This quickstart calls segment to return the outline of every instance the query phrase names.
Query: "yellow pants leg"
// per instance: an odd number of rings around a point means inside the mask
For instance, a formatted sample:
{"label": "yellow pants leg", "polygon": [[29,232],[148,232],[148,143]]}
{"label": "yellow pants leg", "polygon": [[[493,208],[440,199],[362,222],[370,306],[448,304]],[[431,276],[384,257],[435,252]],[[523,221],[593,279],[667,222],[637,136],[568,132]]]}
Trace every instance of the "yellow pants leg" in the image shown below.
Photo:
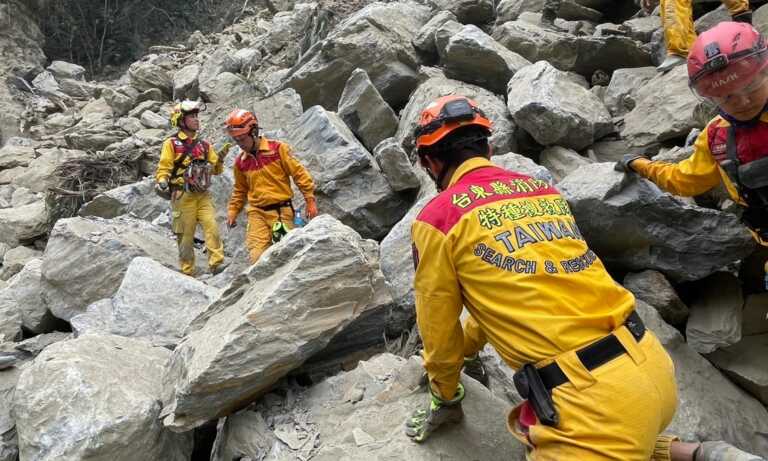
{"label": "yellow pants leg", "polygon": [[280,218],[289,229],[293,229],[293,213],[290,207],[285,207],[278,210],[266,211],[256,208],[248,209],[248,225],[246,235],[245,243],[249,253],[250,263],[255,264],[259,259],[265,250],[271,246],[272,236],[272,225]]}
{"label": "yellow pants leg", "polygon": [[197,220],[203,228],[208,256],[208,266],[212,269],[220,265],[224,259],[224,252],[223,247],[215,217],[215,210],[210,192],[200,194],[202,195],[198,199],[197,216]]}
{"label": "yellow pants leg", "polygon": [[675,54],[680,56],[687,57],[689,50],[696,38],[692,14],[692,0],[660,0],[660,10],[662,23],[668,54]]}
{"label": "yellow pants leg", "polygon": [[516,437],[531,448],[527,458],[536,461],[557,461],[568,460],[591,461],[649,461],[653,455],[656,439],[671,421],[677,405],[677,394],[673,362],[652,332],[647,330],[640,343],[635,342],[626,328],[622,326],[617,332],[620,340],[629,352],[591,371],[585,369],[572,350],[555,358],[570,381],[553,389],[553,401],[560,415],[560,424],[555,428],[537,423],[529,427],[526,433],[518,422],[522,406],[518,406],[509,414],[508,427]]}
{"label": "yellow pants leg", "polygon": [[176,234],[179,253],[180,266],[181,270],[184,274],[193,275],[195,271],[194,236],[197,224],[197,216],[198,198],[195,193],[185,192],[172,201],[172,231]]}
{"label": "yellow pants leg", "polygon": [[486,336],[479,326],[475,319],[471,315],[466,318],[463,325],[464,347],[464,357],[473,357],[484,347],[487,342]]}
{"label": "yellow pants leg", "polygon": [[732,16],[745,11],[750,8],[749,1],[747,0],[722,0],[722,2],[726,7],[731,15]]}

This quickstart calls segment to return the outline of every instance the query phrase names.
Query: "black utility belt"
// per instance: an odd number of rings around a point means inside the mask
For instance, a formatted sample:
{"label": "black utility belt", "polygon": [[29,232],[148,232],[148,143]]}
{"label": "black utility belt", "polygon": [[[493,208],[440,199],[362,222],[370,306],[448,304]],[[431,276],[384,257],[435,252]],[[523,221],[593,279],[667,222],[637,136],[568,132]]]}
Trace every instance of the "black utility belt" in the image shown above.
{"label": "black utility belt", "polygon": [[274,211],[279,210],[286,207],[293,208],[292,204],[293,203],[289,200],[281,202],[265,206],[256,206],[256,208],[258,208],[264,211]]}
{"label": "black utility belt", "polygon": [[[513,377],[514,384],[521,397],[528,400],[532,406],[540,422],[546,425],[556,426],[560,420],[551,398],[551,389],[568,382],[568,378],[556,362],[552,363],[538,369],[532,364],[527,364],[517,371]],[[587,370],[592,370],[627,352],[615,334],[610,334],[578,351],[575,353]],[[645,335],[645,327],[637,312],[633,311],[627,318],[624,324],[638,343]]]}

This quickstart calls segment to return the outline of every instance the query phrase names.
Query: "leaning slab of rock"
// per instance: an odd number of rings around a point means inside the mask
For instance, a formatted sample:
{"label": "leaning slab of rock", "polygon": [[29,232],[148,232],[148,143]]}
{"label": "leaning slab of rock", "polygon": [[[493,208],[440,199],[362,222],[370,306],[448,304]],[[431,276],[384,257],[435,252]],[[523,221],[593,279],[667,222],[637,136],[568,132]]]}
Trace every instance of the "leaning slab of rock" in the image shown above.
{"label": "leaning slab of rock", "polygon": [[665,432],[679,436],[683,440],[725,440],[744,450],[764,457],[768,456],[768,440],[756,434],[768,432],[768,412],[762,404],[737,387],[705,359],[688,345],[678,331],[664,322],[656,311],[642,301],[638,301],[637,309],[647,328],[654,332],[670,355],[675,365],[675,372],[678,390],[678,407],[675,416]]}
{"label": "leaning slab of rock", "polygon": [[190,64],[183,67],[173,74],[173,96],[174,100],[182,100],[186,99],[195,100],[199,97],[199,86],[200,66],[197,64]]}
{"label": "leaning slab of rock", "polygon": [[645,67],[641,68],[619,69],[613,72],[603,100],[606,106],[613,116],[620,116],[634,109],[636,105],[636,96],[639,90],[643,88],[650,80],[657,76],[658,73],[654,67]]}
{"label": "leaning slab of rock", "polygon": [[764,404],[768,404],[768,354],[768,333],[759,335],[745,336],[737,344],[722,348],[715,351],[707,356],[715,366],[722,370],[737,383],[758,399]]}
{"label": "leaning slab of rock", "polygon": [[149,256],[169,267],[176,267],[177,261],[176,245],[169,232],[141,219],[125,216],[108,220],[92,217],[77,217],[58,220],[53,229],[43,256],[42,278],[46,303],[53,314],[62,319],[67,320],[84,311],[89,304],[111,296],[116,292],[131,261],[138,256]]}
{"label": "leaning slab of rock", "polygon": [[309,169],[317,186],[316,193],[319,209],[332,215],[357,231],[365,238],[382,238],[406,211],[404,201],[391,188],[372,156],[337,115],[316,105],[307,111],[291,127],[289,135],[297,158]]}
{"label": "leaning slab of rock", "polygon": [[638,42],[627,37],[617,36],[596,37],[592,36],[574,36],[570,34],[554,32],[523,21],[510,21],[496,27],[492,35],[496,41],[532,62],[546,60],[559,70],[576,72],[589,78],[597,70],[608,72],[624,67],[641,67],[652,65],[649,51]]}
{"label": "leaning slab of rock", "polygon": [[635,105],[634,109],[624,115],[624,127],[621,132],[621,136],[629,141],[632,146],[642,147],[686,136],[692,128],[702,128],[695,116],[698,107],[703,103],[693,93],[688,86],[687,70],[685,66],[679,66],[664,74],[659,74],[650,80],[634,94]]}
{"label": "leaning slab of rock", "polygon": [[603,104],[593,93],[576,83],[565,73],[556,69],[546,62],[541,61],[517,72],[509,82],[507,101],[508,108],[517,125],[526,130],[541,145],[558,145],[578,150],[588,146],[598,139],[615,130],[609,113]]}
{"label": "leaning slab of rock", "polygon": [[338,114],[345,123],[356,135],[371,153],[381,141],[393,135],[397,128],[398,120],[395,113],[383,99],[364,70],[355,68],[346,84],[339,102]]}
{"label": "leaning slab of rock", "polygon": [[14,247],[24,243],[29,243],[46,234],[48,230],[49,216],[44,201],[41,200],[36,202],[18,207],[0,209],[0,241]]}
{"label": "leaning slab of rock", "polygon": [[452,13],[448,11],[440,11],[431,18],[419,31],[417,35],[413,38],[412,43],[416,49],[433,58],[436,58],[437,52],[435,41],[435,32],[444,24],[449,21],[458,22],[456,16]]}
{"label": "leaning slab of rock", "polygon": [[636,299],[640,299],[655,308],[667,323],[678,326],[684,325],[689,313],[689,309],[679,297],[674,289],[667,279],[660,272],[652,270],[649,270],[637,273],[630,273],[624,278],[623,285],[635,295]]}
{"label": "leaning slab of rock", "polygon": [[326,39],[312,47],[296,65],[285,85],[293,88],[301,95],[305,107],[320,105],[331,110],[335,109],[349,75],[356,68],[364,69],[386,102],[395,108],[402,107],[408,100],[409,95],[418,84],[418,68],[420,60],[410,42],[429,19],[430,9],[413,3],[374,3],[353,14],[336,27]]}
{"label": "leaning slab of rock", "polygon": [[556,181],[560,181],[563,178],[580,167],[592,163],[590,159],[582,156],[574,150],[558,146],[551,146],[540,153],[540,163],[551,172]]}
{"label": "leaning slab of rock", "polygon": [[531,64],[528,60],[501,45],[475,25],[467,25],[459,32],[450,38],[442,56],[442,62],[445,68],[445,73],[447,77],[478,85],[497,94],[504,94],[509,80],[520,69]]}
{"label": "leaning slab of rock", "polygon": [[181,461],[190,459],[192,448],[192,434],[175,434],[165,429],[159,419],[162,369],[170,353],[166,349],[152,347],[143,341],[113,336],[92,335],[69,341],[60,342],[47,347],[30,366],[24,369],[18,381],[13,401],[12,414],[16,421],[19,440],[20,458],[47,461],[66,459],[98,459],[116,461],[136,460],[138,448],[142,459]]}
{"label": "leaning slab of rock", "polygon": [[330,216],[322,214],[304,227],[291,232],[280,242],[269,249],[259,262],[239,277],[203,315],[207,320],[200,329],[193,329],[176,348],[166,370],[165,424],[175,430],[189,430],[211,419],[227,415],[245,406],[283,376],[331,344],[361,347],[360,341],[374,341],[383,334],[385,318],[392,301],[379,268],[377,247],[361,239],[359,235]]}
{"label": "leaning slab of rock", "polygon": [[690,205],[661,190],[652,183],[635,175],[627,175],[613,171],[613,163],[598,163],[581,167],[562,180],[558,185],[571,207],[582,234],[593,250],[609,265],[629,271],[652,269],[662,272],[674,281],[691,281],[700,279],[751,253],[755,245],[749,233],[735,215]]}
{"label": "leaning slab of rock", "polygon": [[516,150],[515,132],[516,127],[502,98],[481,87],[456,80],[438,76],[430,78],[420,85],[412,95],[408,103],[400,115],[400,120],[396,136],[401,142],[406,152],[410,152],[414,146],[414,138],[413,134],[418,122],[421,113],[426,106],[440,97],[455,94],[462,95],[475,100],[493,124],[492,136],[489,140],[494,153],[505,153]]}
{"label": "leaning slab of rock", "polygon": [[121,336],[148,339],[155,345],[174,346],[180,341],[187,326],[191,320],[201,313],[203,309],[215,299],[218,294],[217,290],[195,279],[168,268],[150,258],[138,257],[131,261],[120,286],[112,298],[100,301],[90,306],[85,313],[73,317],[70,321],[77,335],[100,333],[109,333]]}
{"label": "leaning slab of rock", "polygon": [[79,211],[79,215],[85,217],[90,216],[108,219],[129,213],[136,217],[150,221],[171,207],[169,201],[157,196],[154,192],[154,179],[148,178],[139,182],[118,187],[97,195],[93,200],[84,204]]}
{"label": "leaning slab of rock", "polygon": [[739,280],[733,275],[723,272],[713,274],[695,284],[694,297],[690,302],[690,316],[686,325],[686,335],[689,345],[698,352],[704,354],[710,353],[719,348],[735,344],[741,339],[742,310],[744,301]]}
{"label": "leaning slab of rock", "polygon": [[367,361],[361,361],[355,369],[330,378],[305,390],[288,390],[289,399],[274,393],[254,407],[228,417],[220,423],[211,461],[224,461],[247,458],[275,461],[282,459],[307,459],[330,460],[353,459],[400,459],[434,461],[453,461],[475,459],[520,461],[525,459],[524,449],[506,429],[506,414],[510,405],[496,397],[474,380],[463,381],[468,397],[463,401],[464,421],[460,424],[443,426],[423,444],[415,444],[403,434],[403,423],[415,409],[428,404],[428,396],[424,387],[419,388],[419,380],[423,372],[421,361],[414,357],[408,360],[389,354],[381,354]]}
{"label": "leaning slab of rock", "polygon": [[38,334],[50,332],[57,326],[57,320],[53,317],[44,301],[42,296],[41,275],[42,259],[33,259],[27,263],[21,271],[10,279],[7,286],[0,290],[0,311],[11,309],[17,310],[21,316],[22,326],[33,333]]}
{"label": "leaning slab of rock", "polygon": [[419,188],[420,182],[406,152],[402,148],[396,138],[388,138],[379,143],[373,151],[375,159],[387,181],[394,191],[401,191]]}

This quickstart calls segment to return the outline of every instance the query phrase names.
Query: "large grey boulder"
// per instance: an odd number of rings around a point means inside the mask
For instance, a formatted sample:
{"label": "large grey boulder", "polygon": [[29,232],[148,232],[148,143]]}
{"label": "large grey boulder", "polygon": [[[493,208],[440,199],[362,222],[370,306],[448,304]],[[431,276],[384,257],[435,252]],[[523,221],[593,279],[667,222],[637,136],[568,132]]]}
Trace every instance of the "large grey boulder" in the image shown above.
{"label": "large grey boulder", "polygon": [[693,298],[690,302],[690,314],[686,327],[686,336],[688,344],[696,351],[703,354],[711,353],[719,348],[735,344],[741,339],[742,311],[744,303],[740,282],[736,276],[725,272],[720,272],[711,275],[702,280],[695,283]]}
{"label": "large grey boulder", "polygon": [[287,388],[271,394],[253,407],[220,420],[211,460],[256,459],[271,461],[301,459],[334,460],[368,459],[375,460],[395,459],[428,461],[489,460],[521,461],[525,459],[523,446],[507,431],[505,422],[509,404],[495,397],[485,387],[468,378],[464,383],[468,397],[463,401],[464,420],[461,424],[447,425],[434,432],[425,443],[415,444],[403,434],[403,423],[416,408],[427,405],[428,395],[424,387],[419,388],[419,380],[423,371],[421,361],[415,357],[407,360],[390,354],[382,354],[358,363],[355,369],[329,378],[307,389]]}
{"label": "large grey boulder", "polygon": [[17,207],[0,209],[0,242],[5,243],[11,246],[17,246],[24,243],[29,243],[46,234],[48,230],[49,216],[44,201],[40,200],[30,204]]}
{"label": "large grey boulder", "polygon": [[646,43],[651,41],[653,33],[662,27],[660,17],[653,15],[643,17],[633,18],[622,23],[629,31],[629,36],[634,39]]}
{"label": "large grey boulder", "polygon": [[512,76],[522,68],[531,64],[528,60],[501,45],[480,29],[473,25],[467,25],[459,32],[450,38],[442,56],[442,62],[445,68],[445,73],[447,77],[478,85],[497,94],[505,94],[508,82]]}
{"label": "large grey boulder", "polygon": [[122,216],[109,220],[93,217],[77,217],[58,220],[52,231],[43,256],[42,279],[46,303],[53,314],[66,321],[83,312],[90,303],[112,296],[116,292],[131,261],[138,256],[149,256],[169,267],[177,267],[177,249],[170,232],[137,218]]}
{"label": "large grey boulder", "polygon": [[0,148],[0,170],[18,167],[27,167],[35,159],[36,155],[35,150],[33,146],[18,145],[13,143],[9,143]]}
{"label": "large grey boulder", "polygon": [[688,281],[697,280],[717,271],[724,266],[749,254],[755,245],[749,233],[734,215],[688,204],[661,190],[652,183],[635,175],[627,175],[614,171],[612,163],[598,163],[581,167],[562,180],[558,186],[570,205],[582,234],[591,247],[607,264],[630,271],[656,269],[675,281]]}
{"label": "large grey boulder", "polygon": [[645,86],[647,82],[656,77],[658,73],[654,67],[641,67],[643,68],[618,69],[613,72],[610,82],[606,90],[603,100],[606,106],[613,116],[620,116],[634,109],[636,105],[636,96],[639,90]]}
{"label": "large grey boulder", "polygon": [[410,152],[414,146],[414,139],[413,134],[418,122],[421,112],[432,102],[440,97],[455,94],[462,95],[475,100],[493,124],[492,134],[490,141],[493,153],[505,153],[516,150],[516,141],[515,137],[516,127],[503,100],[489,91],[478,86],[438,76],[427,79],[412,95],[407,105],[400,114],[400,120],[396,136],[401,142],[406,152]]}
{"label": "large grey boulder", "polygon": [[286,85],[293,88],[301,95],[305,108],[318,104],[330,110],[335,109],[344,86],[351,72],[358,67],[365,70],[386,102],[394,108],[402,107],[408,100],[409,95],[417,85],[420,60],[410,42],[430,17],[430,9],[417,4],[396,2],[387,4],[374,3],[353,14],[340,23],[326,39],[312,47],[298,62],[287,80]]}
{"label": "large grey boulder", "polygon": [[239,71],[240,63],[235,57],[235,51],[227,47],[220,47],[215,49],[211,55],[206,60],[200,68],[200,72],[198,77],[200,90],[204,93],[209,90],[210,83],[219,75],[223,73],[236,73]]}
{"label": "large grey boulder", "polygon": [[440,59],[443,59],[445,55],[445,51],[451,38],[463,30],[464,25],[457,21],[452,20],[448,20],[444,22],[435,30],[434,35],[435,48]]}
{"label": "large grey boulder", "polygon": [[491,21],[494,17],[494,0],[428,0],[428,3],[437,11],[449,11],[457,17],[458,21],[464,24],[475,24],[480,25]]}
{"label": "large grey boulder", "polygon": [[83,205],[78,212],[78,216],[89,217],[99,217],[108,219],[129,213],[136,217],[150,221],[162,213],[170,209],[170,202],[154,194],[154,178],[147,178],[139,182],[118,187],[102,193]]}
{"label": "large grey boulder", "polygon": [[[3,302],[0,305],[0,344],[4,341],[10,342],[21,339],[22,333],[21,329],[22,321],[21,314],[14,304]],[[0,293],[5,290],[3,288]]]}
{"label": "large grey boulder", "polygon": [[115,116],[119,117],[128,113],[137,104],[138,92],[130,86],[125,88],[119,89],[106,88],[103,90],[101,95],[112,110]]}
{"label": "large grey boulder", "polygon": [[0,280],[8,280],[22,270],[25,265],[30,261],[42,257],[42,251],[26,246],[19,246],[6,251],[2,258],[2,269],[0,269]]}
{"label": "large grey boulder", "polygon": [[764,406],[736,386],[699,354],[690,348],[678,331],[664,322],[656,311],[642,301],[638,301],[637,309],[647,328],[653,331],[670,355],[675,365],[675,372],[678,389],[678,408],[675,416],[664,432],[678,436],[683,440],[697,440],[701,441],[724,440],[740,448],[763,457],[768,456],[768,440],[758,434],[768,432],[768,412]]}
{"label": "large grey boulder", "polygon": [[0,311],[15,309],[20,315],[22,326],[34,334],[46,333],[52,331],[59,324],[48,309],[42,297],[41,275],[42,259],[33,259],[27,263],[21,271],[10,279],[7,286],[0,290]]}
{"label": "large grey boulder", "polygon": [[309,170],[316,184],[316,193],[319,209],[334,216],[360,233],[363,237],[376,239],[384,236],[406,211],[403,200],[393,191],[372,156],[337,115],[316,105],[307,111],[290,128],[289,137],[295,150],[295,155]]}
{"label": "large grey boulder", "polygon": [[190,64],[183,67],[173,74],[173,100],[182,100],[186,99],[195,100],[199,97],[199,77],[201,73],[201,67],[197,64]]}
{"label": "large grey boulder", "polygon": [[745,336],[736,344],[716,350],[707,356],[712,363],[724,372],[743,388],[764,404],[768,404],[768,360],[768,333],[759,335]]}
{"label": "large grey boulder", "polygon": [[130,65],[128,71],[128,75],[130,79],[131,85],[140,91],[150,90],[156,88],[160,90],[166,95],[172,95],[173,87],[173,83],[171,75],[163,68],[150,62],[144,61],[138,61]]}
{"label": "large grey boulder", "polygon": [[59,60],[55,60],[45,69],[58,79],[65,79],[84,80],[86,71],[86,69],[79,65]]}
{"label": "large grey boulder", "polygon": [[223,103],[234,100],[252,100],[263,96],[263,93],[238,74],[228,72],[224,72],[219,74],[207,81],[205,86],[201,85],[200,90],[202,97],[207,101]]}
{"label": "large grey boulder", "polygon": [[539,160],[542,166],[548,169],[554,177],[556,181],[560,181],[569,174],[584,165],[592,163],[589,158],[581,156],[574,150],[558,146],[552,146],[543,150],[540,154]]}
{"label": "large grey boulder", "polygon": [[21,370],[17,367],[11,367],[0,371],[0,461],[18,461],[18,444],[15,423],[11,415],[11,406],[13,395],[18,379],[21,374]]}
{"label": "large grey boulder", "polygon": [[190,277],[168,268],[150,258],[144,257],[136,257],[130,263],[120,286],[111,299],[101,300],[89,306],[85,313],[77,315],[70,320],[74,332],[78,335],[98,333],[107,333],[122,336],[147,339],[155,345],[174,346],[180,341],[190,321],[202,312],[218,295],[218,290]]}
{"label": "large grey boulder", "polygon": [[159,418],[162,369],[170,353],[165,349],[151,347],[147,342],[126,338],[94,335],[57,343],[46,348],[30,366],[24,369],[18,381],[13,401],[12,414],[16,421],[21,459],[33,459],[42,461],[68,459],[88,459],[108,461],[129,461],[137,458],[176,461],[189,460],[192,452],[192,434],[175,434],[164,429]]}
{"label": "large grey boulder", "polygon": [[[334,19],[321,2],[301,2],[275,14],[265,33],[256,40],[254,45],[269,53],[268,61],[278,66],[290,68],[295,65],[298,59],[317,42],[324,37],[335,23]],[[278,2],[271,1],[272,6]]]}
{"label": "large grey boulder", "polygon": [[657,271],[651,270],[647,270],[637,273],[631,273],[626,275],[623,281],[624,287],[631,291],[636,298],[645,302],[657,310],[663,319],[669,324],[678,326],[684,325],[689,313],[689,308],[685,305],[664,275]]}
{"label": "large grey boulder", "polygon": [[381,141],[393,135],[397,128],[398,122],[397,116],[384,100],[363,69],[355,69],[351,74],[345,86],[339,102],[338,115],[355,134],[365,147],[372,152]]}
{"label": "large grey boulder", "polygon": [[615,130],[610,115],[604,105],[593,93],[576,83],[565,73],[558,70],[548,63],[540,61],[517,72],[508,83],[507,103],[509,110],[517,125],[526,130],[541,145],[557,145],[579,150]]}
{"label": "large grey boulder", "polygon": [[650,80],[637,91],[634,96],[635,104],[634,109],[624,115],[624,127],[621,132],[621,136],[629,141],[632,146],[643,147],[686,136],[692,128],[702,128],[701,123],[696,120],[695,112],[702,103],[688,87],[687,71],[685,66],[679,66],[664,74],[659,74]]}
{"label": "large grey boulder", "polygon": [[288,88],[264,98],[261,98],[252,103],[252,109],[258,118],[260,127],[266,130],[285,130],[298,119],[300,118],[304,111],[301,98],[297,92],[292,88]]}
{"label": "large grey boulder", "polygon": [[241,275],[201,317],[190,325],[190,331],[174,352],[165,373],[166,393],[164,400],[165,426],[182,431],[196,427],[211,419],[227,415],[243,407],[283,376],[326,348],[354,350],[381,338],[392,300],[379,267],[377,245],[361,239],[359,235],[330,216],[321,215],[268,249],[257,264]]}
{"label": "large grey boulder", "polygon": [[415,167],[411,163],[407,154],[402,148],[396,138],[387,138],[378,144],[373,151],[374,157],[382,172],[385,178],[394,191],[402,191],[414,189],[418,189],[420,185],[419,179],[415,171]]}
{"label": "large grey boulder", "polygon": [[458,23],[456,16],[452,13],[448,11],[439,11],[423,26],[412,40],[413,46],[419,51],[432,58],[436,58],[437,51],[435,40],[435,34],[437,30],[449,21]]}
{"label": "large grey boulder", "polygon": [[498,166],[507,170],[526,175],[545,181],[550,184],[554,184],[555,180],[553,176],[548,169],[543,166],[537,164],[529,158],[512,152],[502,155],[496,155],[491,157],[491,161]]}
{"label": "large grey boulder", "polygon": [[589,78],[597,69],[609,73],[616,69],[624,67],[640,67],[652,65],[649,51],[639,43],[627,37],[610,35],[602,37],[586,36],[574,36],[570,34],[554,32],[522,21],[510,21],[496,27],[491,35],[496,41],[532,62],[546,60],[559,70],[576,72]]}

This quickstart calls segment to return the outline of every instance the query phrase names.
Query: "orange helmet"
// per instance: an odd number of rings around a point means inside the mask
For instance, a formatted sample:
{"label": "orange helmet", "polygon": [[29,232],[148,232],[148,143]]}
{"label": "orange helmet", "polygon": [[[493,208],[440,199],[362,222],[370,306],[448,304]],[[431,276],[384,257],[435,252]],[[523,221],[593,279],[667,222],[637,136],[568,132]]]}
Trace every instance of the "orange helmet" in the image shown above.
{"label": "orange helmet", "polygon": [[475,101],[460,95],[442,96],[430,104],[422,112],[415,133],[416,148],[431,146],[435,144],[459,127],[474,125],[490,130],[492,124],[479,107]]}
{"label": "orange helmet", "polygon": [[233,137],[240,136],[248,133],[254,133],[254,136],[258,131],[258,121],[253,112],[241,109],[234,109],[227,117],[225,124],[229,135]]}

